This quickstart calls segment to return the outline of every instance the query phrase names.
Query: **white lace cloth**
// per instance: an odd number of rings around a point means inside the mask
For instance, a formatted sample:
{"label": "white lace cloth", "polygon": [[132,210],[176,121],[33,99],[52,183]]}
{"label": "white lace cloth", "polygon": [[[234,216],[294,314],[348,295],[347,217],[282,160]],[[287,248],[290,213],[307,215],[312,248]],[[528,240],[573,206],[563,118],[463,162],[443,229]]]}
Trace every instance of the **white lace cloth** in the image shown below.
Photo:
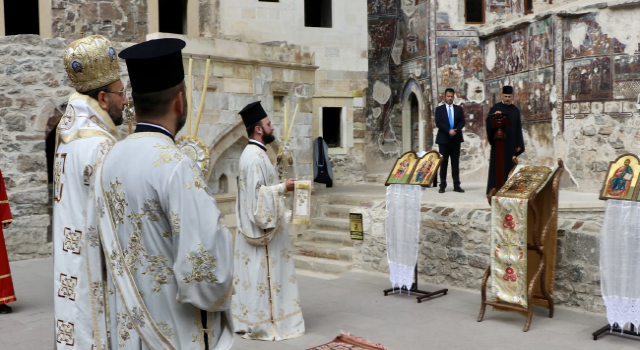
{"label": "white lace cloth", "polygon": [[616,323],[622,328],[631,323],[636,327],[640,326],[640,202],[608,200],[606,204],[605,216],[602,228],[600,246],[600,267],[602,294],[605,302],[608,322],[611,326]]}
{"label": "white lace cloth", "polygon": [[390,272],[390,280],[393,287],[397,286],[400,288],[405,287],[410,290],[414,277],[414,270],[417,262],[420,226],[420,205],[421,197],[423,192],[422,187],[414,185],[391,185],[387,187],[387,198],[385,228],[387,248],[387,254]]}

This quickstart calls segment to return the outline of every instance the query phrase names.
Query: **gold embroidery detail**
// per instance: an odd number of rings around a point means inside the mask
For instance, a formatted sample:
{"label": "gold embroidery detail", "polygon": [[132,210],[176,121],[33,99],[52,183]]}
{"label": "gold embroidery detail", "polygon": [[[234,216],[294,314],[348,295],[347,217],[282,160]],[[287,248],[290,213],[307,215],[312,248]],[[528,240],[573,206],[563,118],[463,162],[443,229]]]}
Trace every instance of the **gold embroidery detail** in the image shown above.
{"label": "gold embroidery detail", "polygon": [[119,179],[116,176],[116,181],[110,183],[111,191],[106,191],[105,194],[107,204],[111,212],[113,221],[116,228],[118,224],[124,224],[125,207],[129,205],[128,204],[125,199],[126,194],[121,188],[123,183],[117,180]]}
{"label": "gold embroidery detail", "polygon": [[92,282],[90,285],[91,292],[94,297],[96,301],[97,306],[97,310],[99,314],[104,314],[104,309],[103,305],[104,301],[103,287],[102,282],[98,281],[96,282]]}
{"label": "gold embroidery detail", "polygon": [[62,249],[66,252],[71,252],[72,254],[81,255],[81,250],[80,241],[82,236],[82,232],[77,230],[73,232],[70,228],[64,227],[64,236],[65,240],[64,240]]}
{"label": "gold embroidery detail", "polygon": [[[54,168],[54,200],[59,203],[61,202],[63,193],[64,183],[61,182],[61,175],[65,174],[66,162],[67,153],[57,154],[56,152],[55,157],[56,160]],[[62,158],[62,160],[58,160],[58,158]]]}
{"label": "gold embroidery detail", "polygon": [[245,252],[242,253],[243,257],[244,258],[242,258],[244,262],[245,266],[248,266],[249,262],[251,261],[248,254]]}
{"label": "gold embroidery detail", "polygon": [[87,230],[87,239],[89,242],[90,247],[91,247],[95,248],[100,246],[100,239],[98,230],[94,227],[89,227]]}
{"label": "gold embroidery detail", "polygon": [[283,248],[281,251],[281,258],[286,259],[286,260],[288,263],[291,257],[291,250],[287,249],[288,248]]}
{"label": "gold embroidery detail", "polygon": [[298,279],[294,276],[296,275],[291,275],[289,278],[289,282],[292,284],[296,284],[297,280]]}
{"label": "gold embroidery detail", "polygon": [[276,294],[274,295],[279,296],[280,290],[281,292],[282,285],[276,282],[272,282],[272,291]]}
{"label": "gold embroidery detail", "polygon": [[152,147],[159,149],[159,159],[152,163],[154,166],[159,167],[162,163],[162,162],[166,163],[170,163],[174,158],[178,161],[182,161],[183,157],[179,151],[175,146],[169,145],[161,145],[159,143]]}
{"label": "gold embroidery detail", "polygon": [[[118,251],[115,246],[115,243],[112,243],[112,251],[109,257],[111,260],[110,265],[112,269],[116,272],[116,275],[121,276],[123,272],[124,265],[124,261],[122,257],[118,252]],[[110,290],[111,294],[114,294],[111,292]]]}
{"label": "gold embroidery detail", "polygon": [[243,281],[243,288],[246,292],[250,287],[250,285],[247,281]]}
{"label": "gold embroidery detail", "polygon": [[130,339],[130,331],[133,331],[134,327],[133,322],[131,322],[128,315],[125,311],[117,312],[117,326],[119,337],[120,337],[118,346],[122,349],[125,345],[124,341],[125,342]]}
{"label": "gold embroidery detail", "polygon": [[60,288],[58,290],[58,297],[65,299],[67,298],[72,301],[75,301],[76,296],[75,289],[78,284],[78,278],[73,276],[69,276],[69,277],[65,274],[59,274],[59,280],[61,284]]}
{"label": "gold embroidery detail", "polygon": [[11,274],[4,274],[6,275],[1,275],[0,278],[1,279],[7,278],[11,276]]}
{"label": "gold embroidery detail", "polygon": [[266,283],[258,283],[256,290],[256,291],[260,293],[260,296],[264,296],[267,292],[268,289]]}
{"label": "gold embroidery detail", "polygon": [[135,212],[130,212],[132,213],[127,216],[130,220],[132,225],[133,231],[130,236],[130,239],[128,243],[127,248],[123,253],[125,257],[125,262],[127,266],[133,271],[139,270],[136,265],[138,264],[142,267],[142,262],[141,253],[145,251],[145,248],[141,245],[142,235],[142,224],[141,219],[143,215]]}
{"label": "gold embroidery detail", "polygon": [[266,316],[266,313],[262,310],[260,310],[256,315],[256,316],[259,320],[263,320]]}
{"label": "gold embroidery detail", "polygon": [[201,282],[206,281],[210,283],[214,283],[218,281],[214,274],[213,269],[216,268],[215,258],[210,255],[204,248],[201,243],[199,246],[199,253],[190,252],[189,256],[187,258],[192,266],[192,271],[191,276],[185,277],[183,280],[187,283],[191,283],[192,281]]}
{"label": "gold embroidery detail", "polygon": [[186,182],[184,183],[187,188],[188,189],[195,188],[199,190],[206,191],[204,192],[209,193],[209,190],[202,176],[202,174],[200,168],[196,165],[189,165],[193,172],[193,180],[190,182]]}
{"label": "gold embroidery detail", "polygon": [[173,332],[172,328],[169,327],[167,323],[161,322],[162,323],[158,323],[157,325],[161,333],[167,337],[167,339],[171,339],[174,333]]}
{"label": "gold embroidery detail", "polygon": [[174,235],[176,235],[180,233],[180,218],[178,214],[173,212],[171,212],[171,218],[170,223],[171,229]]}
{"label": "gold embroidery detail", "polygon": [[86,186],[90,186],[90,183],[91,177],[93,174],[93,167],[90,165],[86,165],[84,171],[83,170],[84,184]]}
{"label": "gold embroidery detail", "polygon": [[61,320],[57,320],[57,331],[58,331],[56,339],[59,344],[65,343],[65,345],[70,346],[74,346],[75,340],[73,335],[74,331],[74,323],[66,323]]}
{"label": "gold embroidery detail", "polygon": [[163,217],[164,213],[160,205],[159,200],[155,199],[147,199],[147,202],[143,204],[143,209],[142,207],[143,214],[149,220],[154,222],[159,220],[159,218]]}
{"label": "gold embroidery detail", "polygon": [[102,197],[101,197],[97,199],[97,203],[96,208],[98,214],[100,218],[103,218],[105,214],[105,206],[104,201]]}
{"label": "gold embroidery detail", "polygon": [[166,266],[165,264],[168,260],[164,255],[158,254],[160,255],[145,255],[145,258],[148,260],[149,264],[146,269],[142,274],[147,274],[153,276],[155,284],[152,292],[160,292],[161,285],[167,284],[170,279],[166,276],[170,276],[174,274],[172,267]]}

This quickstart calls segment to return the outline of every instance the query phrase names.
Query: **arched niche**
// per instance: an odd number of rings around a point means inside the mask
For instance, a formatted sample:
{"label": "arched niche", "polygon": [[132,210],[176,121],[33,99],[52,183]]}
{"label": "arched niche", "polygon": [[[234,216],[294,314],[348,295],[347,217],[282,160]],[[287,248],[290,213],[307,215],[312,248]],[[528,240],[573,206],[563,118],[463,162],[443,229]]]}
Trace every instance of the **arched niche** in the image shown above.
{"label": "arched niche", "polygon": [[[237,188],[236,183],[236,178],[239,173],[238,167],[240,155],[248,143],[248,139],[246,133],[246,129],[241,120],[230,129],[222,134],[213,144],[210,148],[211,162],[211,171],[207,180],[210,188],[216,193],[219,188],[219,179],[223,173],[227,178],[229,194],[234,194]],[[274,167],[279,145],[277,140],[267,146],[267,154]]]}
{"label": "arched niche", "polygon": [[409,80],[405,86],[402,97],[402,152],[404,153],[413,150],[417,152],[425,150],[425,129],[426,125],[425,110],[425,105],[422,91],[418,83],[414,80]]}

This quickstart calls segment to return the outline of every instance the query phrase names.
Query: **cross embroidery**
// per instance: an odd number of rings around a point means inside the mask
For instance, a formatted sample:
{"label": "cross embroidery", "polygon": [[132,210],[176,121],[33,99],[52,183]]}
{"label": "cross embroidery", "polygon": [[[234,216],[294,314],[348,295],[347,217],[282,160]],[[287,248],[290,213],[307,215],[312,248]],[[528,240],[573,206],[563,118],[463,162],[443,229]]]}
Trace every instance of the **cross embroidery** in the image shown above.
{"label": "cross embroidery", "polygon": [[69,228],[64,227],[64,233],[65,239],[63,245],[63,251],[68,252],[79,255],[81,254],[80,240],[82,236],[82,231],[73,231]]}
{"label": "cross embroidery", "polygon": [[75,289],[78,283],[77,277],[70,276],[69,278],[66,274],[61,273],[59,277],[62,286],[58,290],[58,297],[64,298],[69,297],[69,300],[74,301],[76,296]]}
{"label": "cross embroidery", "polygon": [[57,320],[57,328],[58,332],[57,337],[57,343],[61,344],[64,343],[68,346],[74,346],[75,340],[73,336],[74,328],[74,323],[65,323],[61,320]]}
{"label": "cross embroidery", "polygon": [[85,168],[83,173],[84,177],[84,185],[86,186],[90,186],[90,179],[93,174],[93,168],[91,165],[87,165]]}
{"label": "cross embroidery", "polygon": [[64,183],[61,182],[61,175],[65,174],[65,169],[67,153],[60,154],[56,153],[55,158],[56,158],[54,170],[54,200],[59,203],[61,202],[62,198]]}

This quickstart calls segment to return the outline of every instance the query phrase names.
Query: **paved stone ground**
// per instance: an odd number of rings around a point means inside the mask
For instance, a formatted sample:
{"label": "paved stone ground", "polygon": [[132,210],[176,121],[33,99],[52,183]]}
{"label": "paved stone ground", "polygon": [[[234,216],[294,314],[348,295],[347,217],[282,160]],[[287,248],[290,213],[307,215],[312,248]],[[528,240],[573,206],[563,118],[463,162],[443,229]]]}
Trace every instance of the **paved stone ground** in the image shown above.
{"label": "paved stone ground", "polygon": [[[553,319],[545,318],[545,310],[538,309],[529,332],[523,333],[524,317],[514,313],[488,311],[482,323],[476,322],[479,306],[479,293],[451,289],[448,295],[418,304],[405,294],[384,297],[381,291],[389,286],[387,276],[351,271],[331,280],[307,276],[299,276],[299,283],[307,334],[302,337],[282,342],[249,341],[237,338],[234,349],[241,350],[302,350],[328,342],[342,331],[348,332],[383,344],[393,350],[450,349],[546,349],[579,349],[583,350],[598,349],[634,350],[640,348],[640,340],[608,335],[597,341],[592,340],[591,333],[606,323],[605,316],[580,312],[560,308]],[[0,348],[4,350],[48,350],[52,348],[53,301],[51,272],[53,259],[38,259],[10,263],[19,301],[11,304],[15,309],[12,315],[0,315]],[[426,284],[423,289],[435,289]]]}

